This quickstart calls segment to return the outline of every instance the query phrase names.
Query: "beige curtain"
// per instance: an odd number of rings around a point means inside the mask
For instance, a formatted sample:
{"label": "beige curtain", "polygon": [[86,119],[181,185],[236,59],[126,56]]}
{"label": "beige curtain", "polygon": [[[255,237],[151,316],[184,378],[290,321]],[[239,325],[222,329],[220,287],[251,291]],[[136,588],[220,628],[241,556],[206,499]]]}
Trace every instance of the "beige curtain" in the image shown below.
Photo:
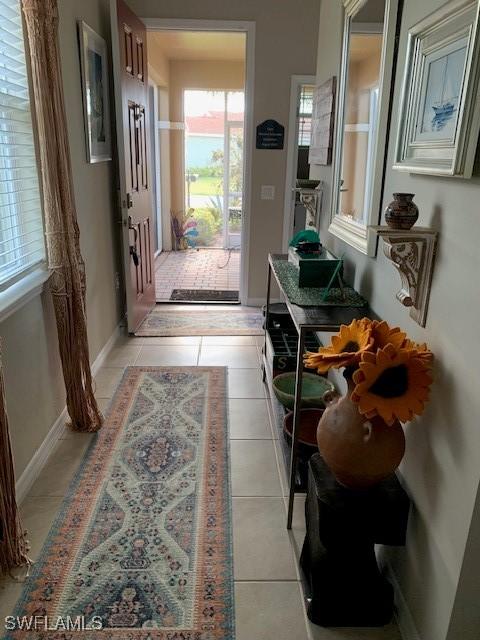
{"label": "beige curtain", "polygon": [[15,497],[15,480],[13,462],[5,397],[2,360],[0,350],[0,453],[1,457],[0,464],[0,574],[8,572],[13,568],[30,562],[27,555],[27,544],[24,531],[21,524]]}
{"label": "beige curtain", "polygon": [[93,392],[88,350],[87,328],[85,310],[85,266],[80,252],[79,233],[74,199],[62,81],[58,43],[58,13],[56,0],[23,0],[23,9],[26,23],[31,63],[35,112],[38,134],[49,269],[53,270],[50,285],[56,317],[60,352],[67,396],[67,407],[73,428],[78,431],[96,431],[101,427],[102,419]]}

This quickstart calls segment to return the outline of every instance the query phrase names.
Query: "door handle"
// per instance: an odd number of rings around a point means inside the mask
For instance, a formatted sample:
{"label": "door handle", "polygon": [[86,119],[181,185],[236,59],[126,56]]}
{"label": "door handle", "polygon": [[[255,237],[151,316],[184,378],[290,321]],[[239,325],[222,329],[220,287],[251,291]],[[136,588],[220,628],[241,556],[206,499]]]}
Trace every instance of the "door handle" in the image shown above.
{"label": "door handle", "polygon": [[133,225],[131,216],[128,216],[128,229],[134,232],[134,241],[133,245],[130,245],[129,248],[130,255],[131,255],[135,266],[138,267],[140,263],[140,259],[137,250],[137,241],[138,233],[137,228]]}
{"label": "door handle", "polygon": [[128,228],[134,232],[134,243],[136,246],[138,234],[137,228],[132,224],[132,218],[130,215],[128,218]]}

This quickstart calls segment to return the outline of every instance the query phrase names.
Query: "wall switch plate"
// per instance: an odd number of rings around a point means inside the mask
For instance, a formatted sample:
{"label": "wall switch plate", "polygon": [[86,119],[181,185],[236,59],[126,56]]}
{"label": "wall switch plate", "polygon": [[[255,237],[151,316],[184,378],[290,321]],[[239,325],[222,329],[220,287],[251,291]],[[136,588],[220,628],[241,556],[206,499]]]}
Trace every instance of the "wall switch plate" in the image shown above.
{"label": "wall switch plate", "polygon": [[264,200],[274,200],[275,196],[275,186],[271,185],[262,185],[261,188],[261,199]]}

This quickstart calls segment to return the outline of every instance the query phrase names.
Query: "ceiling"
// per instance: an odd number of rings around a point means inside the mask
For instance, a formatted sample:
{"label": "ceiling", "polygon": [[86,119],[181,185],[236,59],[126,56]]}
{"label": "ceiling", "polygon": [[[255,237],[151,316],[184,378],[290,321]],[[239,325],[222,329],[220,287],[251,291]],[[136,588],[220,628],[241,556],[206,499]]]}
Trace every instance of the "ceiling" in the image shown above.
{"label": "ceiling", "polygon": [[354,16],[353,21],[360,23],[383,23],[386,9],[386,4],[385,0],[368,0],[365,4]]}
{"label": "ceiling", "polygon": [[228,32],[210,32],[176,31],[170,30],[168,31],[148,31],[148,38],[154,42],[156,46],[160,48],[166,57],[171,60],[206,60],[229,61],[245,61],[245,34]]}

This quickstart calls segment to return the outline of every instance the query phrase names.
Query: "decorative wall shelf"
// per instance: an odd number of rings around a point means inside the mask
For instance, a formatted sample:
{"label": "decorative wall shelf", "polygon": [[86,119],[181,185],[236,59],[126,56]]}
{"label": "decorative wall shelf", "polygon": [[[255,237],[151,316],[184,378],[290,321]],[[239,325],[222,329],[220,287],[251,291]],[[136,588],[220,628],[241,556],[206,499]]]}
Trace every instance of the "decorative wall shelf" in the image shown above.
{"label": "decorative wall shelf", "polygon": [[419,227],[414,227],[408,230],[394,229],[387,226],[373,226],[369,228],[383,240],[384,254],[399,271],[402,287],[395,296],[405,306],[410,307],[410,315],[420,326],[425,326],[431,282],[438,232],[429,228]]}
{"label": "decorative wall shelf", "polygon": [[308,229],[319,230],[319,210],[321,206],[323,191],[323,184],[321,181],[315,189],[307,188],[294,188],[293,191],[299,194],[300,203],[305,207],[306,213],[306,221],[305,228]]}

